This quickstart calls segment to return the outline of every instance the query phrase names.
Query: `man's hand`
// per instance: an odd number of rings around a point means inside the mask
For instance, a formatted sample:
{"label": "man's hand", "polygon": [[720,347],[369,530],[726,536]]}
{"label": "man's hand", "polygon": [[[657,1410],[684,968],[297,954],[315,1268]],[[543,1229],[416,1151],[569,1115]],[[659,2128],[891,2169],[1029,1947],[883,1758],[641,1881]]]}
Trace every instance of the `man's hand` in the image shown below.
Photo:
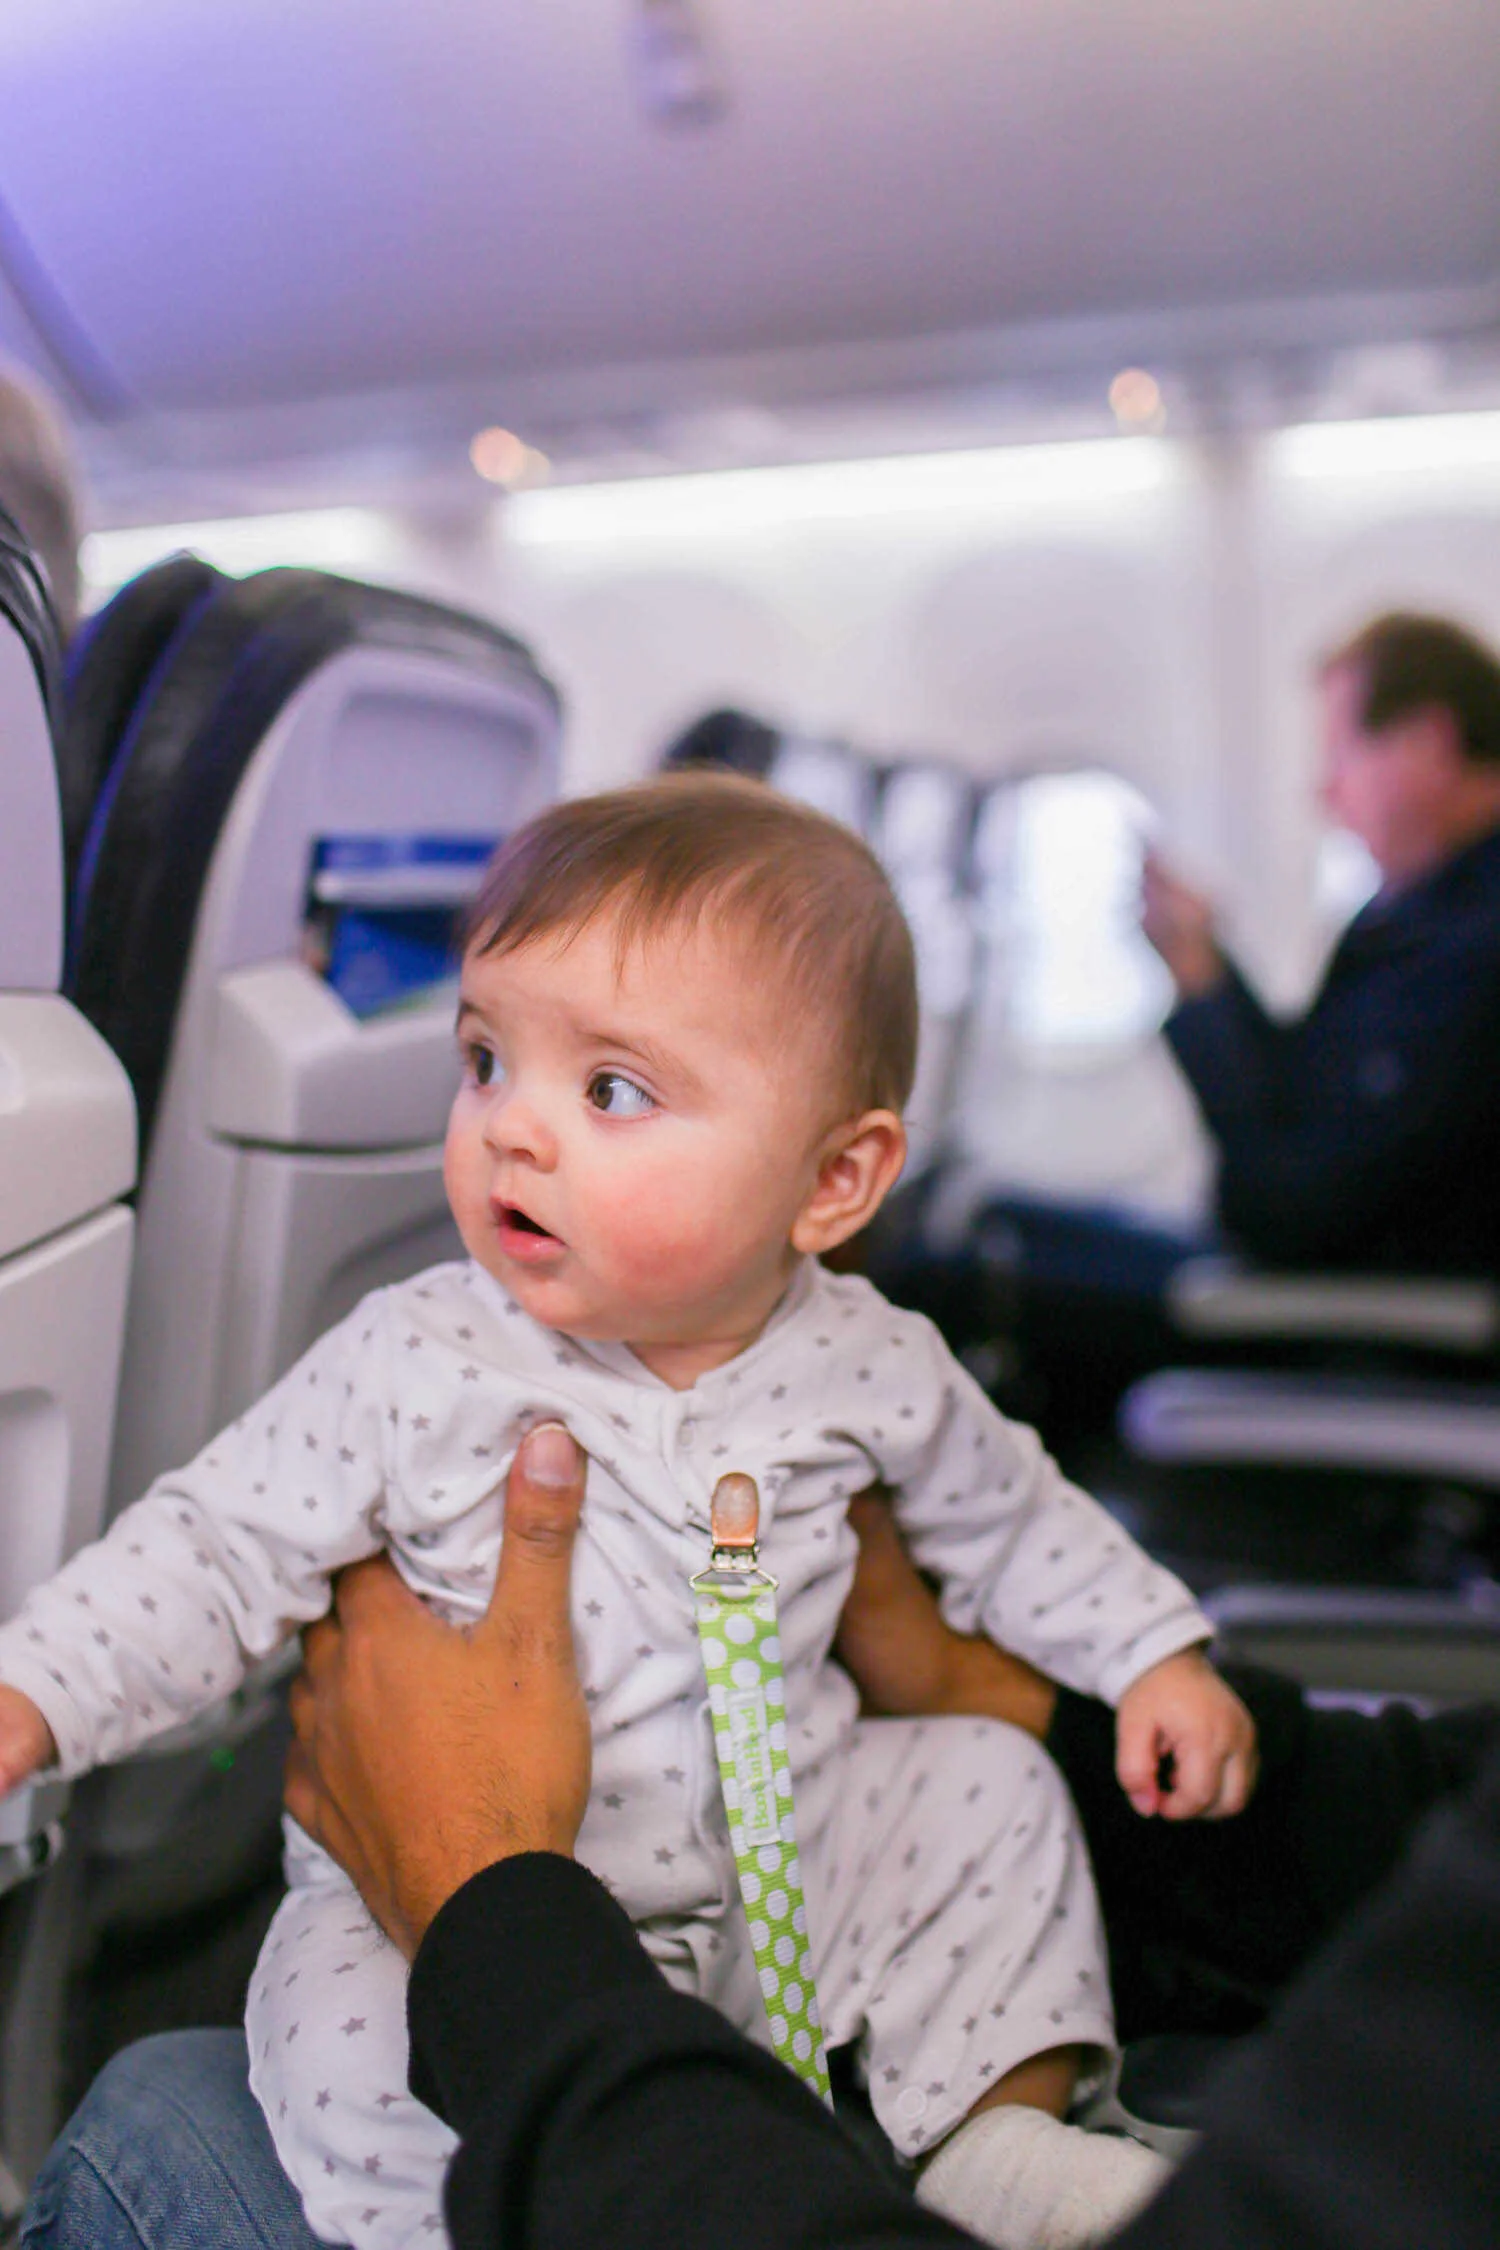
{"label": "man's hand", "polygon": [[1161,958],[1172,976],[1181,1000],[1201,997],[1222,981],[1226,965],[1217,943],[1210,903],[1181,880],[1150,851],[1143,861],[1141,926],[1144,934]]}
{"label": "man's hand", "polygon": [[871,1487],[851,1500],[848,1517],[860,1543],[856,1574],[842,1614],[834,1651],[859,1686],[864,1710],[875,1715],[974,1715],[1003,1719],[1044,1740],[1057,1696],[1053,1684],[1030,1666],[983,1638],[958,1635],[942,1620],[935,1598],[912,1565],[880,1487]]}
{"label": "man's hand", "polygon": [[10,1792],[40,1770],[56,1762],[59,1752],[50,1728],[32,1699],[12,1687],[0,1685],[0,1796]]}
{"label": "man's hand", "polygon": [[1249,1712],[1197,1648],[1163,1660],[1135,1681],[1117,1705],[1116,1768],[1121,1786],[1138,1813],[1180,1820],[1194,1817],[1223,1818],[1242,1812],[1253,1790],[1259,1767],[1255,1731]]}
{"label": "man's hand", "polygon": [[501,1858],[537,1849],[571,1855],[587,1801],[591,1767],[589,1723],[575,1668],[569,1604],[571,1555],[583,1498],[587,1458],[564,1428],[554,1422],[529,1431],[519,1448],[507,1484],[504,1537],[497,1579],[486,1616],[470,1628],[454,1630],[432,1617],[383,1557],[355,1565],[338,1577],[333,1612],[305,1632],[303,1670],[292,1686],[296,1739],[287,1762],[287,1810],[348,1872],[373,1915],[409,1959],[439,1907],[468,1877]]}

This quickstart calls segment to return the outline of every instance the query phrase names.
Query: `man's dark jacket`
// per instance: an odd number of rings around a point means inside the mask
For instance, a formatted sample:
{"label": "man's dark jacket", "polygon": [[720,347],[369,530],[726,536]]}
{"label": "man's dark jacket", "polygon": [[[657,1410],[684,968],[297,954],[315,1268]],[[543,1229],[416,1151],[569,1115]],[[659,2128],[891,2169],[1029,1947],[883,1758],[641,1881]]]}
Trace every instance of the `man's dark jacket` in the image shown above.
{"label": "man's dark jacket", "polygon": [[1219,1147],[1218,1211],[1224,1230],[1251,1255],[1269,1264],[1500,1276],[1500,834],[1497,829],[1400,894],[1371,901],[1345,931],[1308,1013],[1285,1024],[1271,1018],[1234,968],[1212,993],[1179,1006],[1165,1030]]}

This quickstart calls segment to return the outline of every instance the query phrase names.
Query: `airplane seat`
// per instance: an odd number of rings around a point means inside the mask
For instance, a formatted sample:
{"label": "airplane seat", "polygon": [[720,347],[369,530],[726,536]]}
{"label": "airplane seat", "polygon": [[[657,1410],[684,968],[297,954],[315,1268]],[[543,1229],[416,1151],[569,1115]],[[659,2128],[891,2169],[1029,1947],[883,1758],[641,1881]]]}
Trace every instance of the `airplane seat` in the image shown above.
{"label": "airplane seat", "polygon": [[[79,762],[94,790],[77,848],[68,989],[123,1063],[140,1112],[142,1156],[136,1246],[107,1510],[111,1516],[232,1418],[369,1289],[460,1251],[442,1186],[442,1139],[455,1081],[451,928],[496,843],[555,794],[560,710],[555,692],[521,644],[496,626],[410,595],[295,569],[235,580],[173,562],[126,591],[72,675]],[[270,1677],[248,1681],[230,1703],[78,1789],[88,1879],[39,1977],[32,2043],[55,2053],[65,2007],[75,2028],[70,2063],[85,2080],[131,2028],[107,1979],[141,1947],[163,1950],[162,1929],[246,1895],[274,1869],[284,1700]],[[123,660],[136,694],[92,676]]]}
{"label": "airplane seat", "polygon": [[85,835],[106,773],[153,668],[160,662],[187,613],[221,581],[213,566],[186,552],[140,574],[82,623],[70,646],[62,672],[55,745],[62,810],[66,889],[69,900],[75,896]]}
{"label": "airplane seat", "polygon": [[1186,1342],[1209,1347],[1231,1364],[1165,1367],[1133,1383],[1120,1403],[1119,1434],[1128,1454],[1158,1481],[1148,1508],[1159,1522],[1187,1528],[1210,1487],[1248,1519],[1269,1517],[1289,1543],[1320,1542],[1327,1555],[1311,1584],[1262,1569],[1211,1591],[1208,1603],[1227,1653],[1289,1669],[1311,1687],[1334,1691],[1409,1693],[1443,1701],[1500,1695],[1500,1289],[1481,1279],[1276,1273],[1218,1257],[1188,1260],[1171,1279],[1167,1309]]}
{"label": "airplane seat", "polygon": [[[41,575],[10,519],[0,514],[0,1113],[0,1611],[10,1616],[30,1589],[96,1533],[103,1519],[134,1225],[123,1202],[137,1177],[134,1105],[127,1076],[100,1036],[59,993],[63,946],[63,846],[49,714],[57,678],[57,634]],[[7,1900],[0,1921],[0,2113],[9,2150],[14,2119],[36,2078],[37,2060],[18,2033],[22,1964],[38,1914],[48,1913],[50,1878]],[[56,1853],[67,1790],[44,1782],[0,1802],[0,1891],[9,1891]]]}

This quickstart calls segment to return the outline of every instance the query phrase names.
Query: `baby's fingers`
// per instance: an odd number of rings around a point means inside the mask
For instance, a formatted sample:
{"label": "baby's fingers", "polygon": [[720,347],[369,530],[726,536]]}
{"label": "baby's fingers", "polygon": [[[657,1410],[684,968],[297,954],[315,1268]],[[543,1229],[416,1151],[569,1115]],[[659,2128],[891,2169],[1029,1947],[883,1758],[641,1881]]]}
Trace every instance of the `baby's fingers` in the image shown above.
{"label": "baby's fingers", "polygon": [[1153,1717],[1136,1718],[1123,1709],[1118,1718],[1116,1753],[1116,1773],[1121,1787],[1137,1813],[1148,1816],[1163,1808],[1165,1800],[1159,1781],[1159,1766],[1165,1747]]}
{"label": "baby's fingers", "polygon": [[1232,1750],[1224,1762],[1217,1794],[1203,1809],[1203,1817],[1214,1819],[1231,1818],[1243,1812],[1253,1793],[1259,1769],[1258,1749],[1253,1744]]}
{"label": "baby's fingers", "polygon": [[1173,1774],[1170,1790],[1164,1794],[1161,1811],[1170,1820],[1185,1820],[1205,1815],[1218,1800],[1226,1755],[1225,1747],[1216,1745],[1197,1734],[1186,1734],[1171,1741]]}

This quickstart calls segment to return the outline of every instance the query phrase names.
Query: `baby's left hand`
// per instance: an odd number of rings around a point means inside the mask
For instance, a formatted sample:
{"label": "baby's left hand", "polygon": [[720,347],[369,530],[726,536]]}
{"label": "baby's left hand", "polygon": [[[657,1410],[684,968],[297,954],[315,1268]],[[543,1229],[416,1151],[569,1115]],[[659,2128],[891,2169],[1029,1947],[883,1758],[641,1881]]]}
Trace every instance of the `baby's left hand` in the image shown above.
{"label": "baby's left hand", "polygon": [[[1246,1709],[1197,1648],[1163,1660],[1135,1681],[1122,1697],[1117,1710],[1117,1777],[1136,1811],[1144,1816],[1159,1813],[1168,1819],[1221,1818],[1241,1813],[1251,1796],[1259,1769],[1254,1723]],[[1167,1761],[1165,1786],[1162,1777],[1163,1761]]]}

